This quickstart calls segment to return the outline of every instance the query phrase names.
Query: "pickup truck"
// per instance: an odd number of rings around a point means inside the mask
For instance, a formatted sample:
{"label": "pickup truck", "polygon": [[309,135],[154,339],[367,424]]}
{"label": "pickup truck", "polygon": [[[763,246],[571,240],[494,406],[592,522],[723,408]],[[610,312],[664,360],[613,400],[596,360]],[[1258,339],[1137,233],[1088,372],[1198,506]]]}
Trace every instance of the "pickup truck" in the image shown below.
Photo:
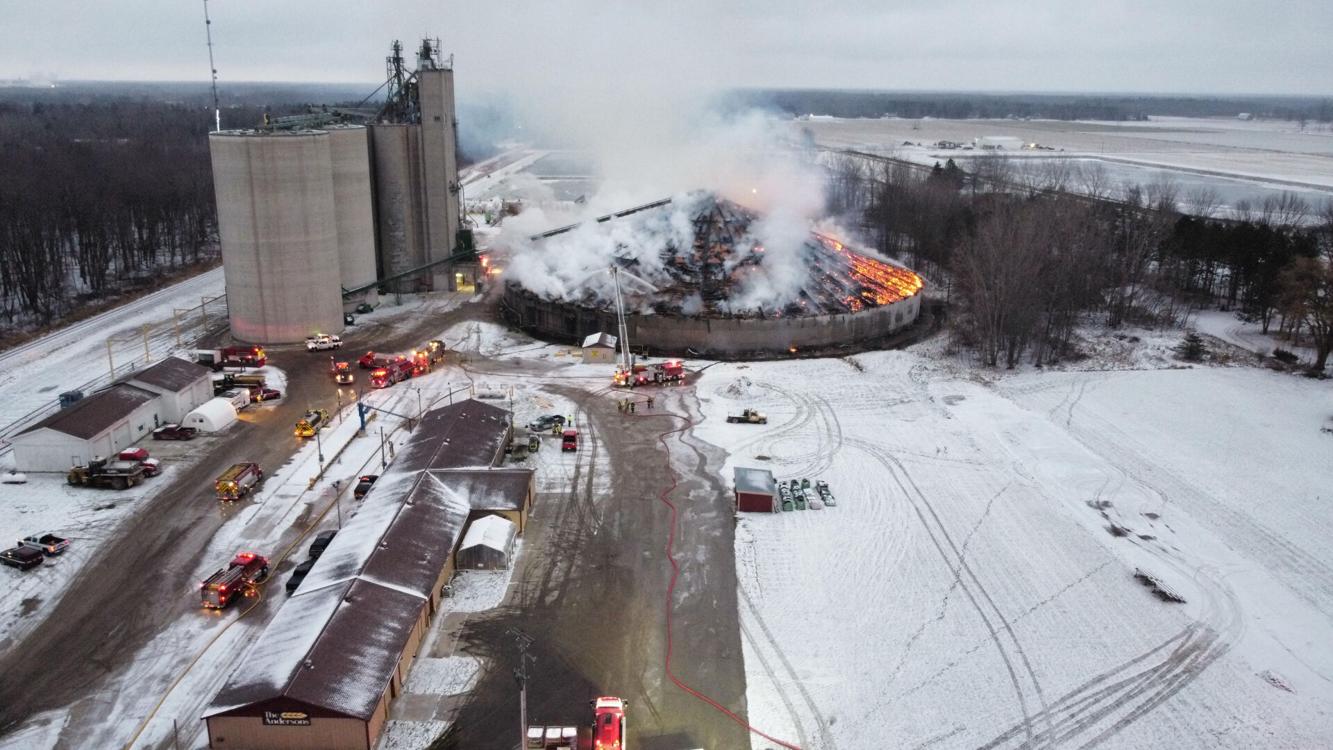
{"label": "pickup truck", "polygon": [[317,351],[339,349],[342,345],[342,341],[340,337],[336,335],[319,334],[305,338],[305,344],[307,351]]}
{"label": "pickup truck", "polygon": [[199,431],[195,428],[182,426],[178,424],[168,424],[154,430],[152,434],[154,440],[193,440],[197,435]]}
{"label": "pickup truck", "polygon": [[29,536],[19,541],[18,546],[37,550],[47,555],[53,556],[62,554],[70,545],[70,540],[51,533]]}

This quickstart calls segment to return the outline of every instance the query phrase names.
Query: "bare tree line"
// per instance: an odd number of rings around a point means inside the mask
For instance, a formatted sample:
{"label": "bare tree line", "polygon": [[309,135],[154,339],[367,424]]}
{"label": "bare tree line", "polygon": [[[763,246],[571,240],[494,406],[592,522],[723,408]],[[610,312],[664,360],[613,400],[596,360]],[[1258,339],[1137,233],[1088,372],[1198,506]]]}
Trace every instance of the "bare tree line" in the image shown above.
{"label": "bare tree line", "polygon": [[[881,249],[903,258],[942,285],[953,304],[952,329],[989,366],[1015,367],[1025,356],[1039,366],[1076,354],[1073,335],[1079,323],[1097,321],[1109,326],[1177,324],[1191,310],[1207,306],[1236,311],[1260,323],[1265,333],[1275,321],[1279,332],[1292,337],[1309,334],[1316,350],[1316,368],[1322,370],[1333,344],[1325,308],[1333,304],[1333,286],[1321,298],[1319,285],[1328,281],[1333,204],[1317,211],[1294,194],[1284,193],[1254,205],[1237,205],[1234,218],[1213,218],[1221,201],[1208,190],[1182,196],[1172,182],[1115,186],[1100,168],[1046,160],[1016,164],[1002,157],[976,160],[976,171],[967,175],[950,161],[925,173],[908,165],[840,156],[831,163],[829,207],[860,218],[862,228]],[[1078,195],[1065,191],[1077,183]]]}

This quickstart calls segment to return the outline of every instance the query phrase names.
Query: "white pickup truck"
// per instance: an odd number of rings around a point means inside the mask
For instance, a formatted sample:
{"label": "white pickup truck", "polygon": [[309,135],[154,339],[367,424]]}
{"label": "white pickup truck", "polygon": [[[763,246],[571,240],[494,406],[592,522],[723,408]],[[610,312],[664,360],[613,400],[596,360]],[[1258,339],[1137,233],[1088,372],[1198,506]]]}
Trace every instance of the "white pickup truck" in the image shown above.
{"label": "white pickup truck", "polygon": [[47,555],[60,555],[71,545],[69,540],[51,533],[27,536],[19,542],[19,546],[38,550]]}
{"label": "white pickup truck", "polygon": [[307,351],[318,351],[340,349],[342,345],[342,341],[340,337],[336,335],[319,334],[305,338],[305,344]]}

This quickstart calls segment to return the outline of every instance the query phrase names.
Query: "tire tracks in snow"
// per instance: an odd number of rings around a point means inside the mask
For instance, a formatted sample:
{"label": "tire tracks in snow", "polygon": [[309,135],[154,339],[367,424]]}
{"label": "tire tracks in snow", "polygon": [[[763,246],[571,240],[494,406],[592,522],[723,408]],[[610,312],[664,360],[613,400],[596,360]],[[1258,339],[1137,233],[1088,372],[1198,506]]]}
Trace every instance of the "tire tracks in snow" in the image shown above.
{"label": "tire tracks in snow", "polygon": [[[973,609],[981,619],[1003,663],[1019,704],[1023,719],[1018,726],[1031,747],[1038,747],[1038,732],[1033,725],[1038,718],[1050,723],[1049,708],[1042,688],[1024,648],[1009,622],[966,559],[964,550],[955,543],[938,513],[899,460],[888,451],[870,441],[854,438],[846,442],[866,453],[887,471],[910,504],[935,548],[948,568],[958,577],[959,585]],[[1042,708],[1034,714],[1028,705],[1033,696]]]}

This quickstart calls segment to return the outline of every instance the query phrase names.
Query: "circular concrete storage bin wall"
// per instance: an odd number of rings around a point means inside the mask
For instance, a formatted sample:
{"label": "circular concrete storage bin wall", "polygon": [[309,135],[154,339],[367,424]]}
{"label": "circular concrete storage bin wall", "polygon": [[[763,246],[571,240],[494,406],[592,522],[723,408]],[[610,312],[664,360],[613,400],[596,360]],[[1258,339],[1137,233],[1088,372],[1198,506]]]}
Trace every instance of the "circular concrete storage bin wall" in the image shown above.
{"label": "circular concrete storage bin wall", "polygon": [[[370,162],[370,146],[367,127],[356,125],[334,125],[328,127],[333,183],[341,284],[344,289],[353,289],[373,282],[377,279]],[[375,303],[378,299],[377,289],[371,290],[345,301],[349,308],[363,302]]]}
{"label": "circular concrete storage bin wall", "polygon": [[226,131],[209,134],[231,329],[234,337],[244,342],[271,344],[299,342],[313,333],[340,333],[343,329],[338,232],[329,135],[328,131]]}
{"label": "circular concrete storage bin wall", "polygon": [[[920,313],[921,293],[896,302],[852,313],[782,318],[717,317],[627,314],[628,331],[634,351],[648,350],[660,354],[683,356],[693,353],[699,356],[722,358],[770,355],[805,349],[821,349],[877,341],[914,323]],[[600,332],[616,333],[617,325],[614,311],[543,299],[515,284],[508,284],[502,302],[504,315],[510,323],[540,338],[568,343],[579,343],[589,334]]]}

